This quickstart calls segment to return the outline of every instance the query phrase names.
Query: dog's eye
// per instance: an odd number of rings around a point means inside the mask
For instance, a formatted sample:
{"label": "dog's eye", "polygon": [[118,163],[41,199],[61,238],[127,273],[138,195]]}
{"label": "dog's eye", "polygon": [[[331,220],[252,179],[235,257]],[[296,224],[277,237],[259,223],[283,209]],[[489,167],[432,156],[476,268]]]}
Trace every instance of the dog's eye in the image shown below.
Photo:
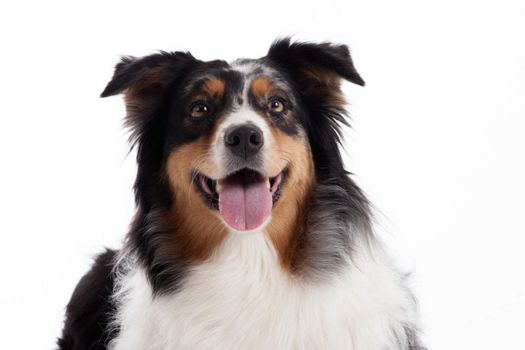
{"label": "dog's eye", "polygon": [[285,111],[285,107],[283,102],[280,100],[276,99],[273,99],[268,102],[268,106],[267,107],[270,112],[278,113],[282,113]]}
{"label": "dog's eye", "polygon": [[196,103],[191,107],[190,116],[194,118],[200,118],[205,116],[209,114],[210,109],[205,103],[199,102],[197,103]]}

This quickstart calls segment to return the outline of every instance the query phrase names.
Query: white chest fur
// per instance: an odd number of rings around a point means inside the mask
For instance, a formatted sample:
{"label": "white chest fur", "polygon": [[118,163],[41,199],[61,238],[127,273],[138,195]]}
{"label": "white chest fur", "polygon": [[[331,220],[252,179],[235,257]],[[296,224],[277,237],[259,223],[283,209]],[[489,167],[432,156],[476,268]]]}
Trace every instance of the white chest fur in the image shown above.
{"label": "white chest fur", "polygon": [[246,235],[230,234],[216,254],[210,261],[193,269],[181,289],[175,294],[153,297],[143,269],[135,268],[127,275],[122,277],[122,289],[118,295],[121,305],[116,321],[120,327],[119,335],[112,344],[111,350],[234,349],[335,349],[372,350],[397,349],[404,338],[403,325],[413,321],[412,304],[409,296],[400,285],[398,276],[390,267],[380,249],[375,255],[367,248],[354,255],[345,272],[338,276],[330,283],[315,285],[291,279],[280,267],[274,249],[262,233],[252,233]]}

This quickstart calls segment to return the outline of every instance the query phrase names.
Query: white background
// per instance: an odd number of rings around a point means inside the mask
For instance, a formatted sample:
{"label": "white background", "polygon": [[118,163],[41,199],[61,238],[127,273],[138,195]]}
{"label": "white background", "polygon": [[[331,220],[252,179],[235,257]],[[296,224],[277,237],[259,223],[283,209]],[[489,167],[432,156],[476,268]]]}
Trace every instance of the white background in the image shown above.
{"label": "white background", "polygon": [[378,208],[379,228],[403,267],[413,270],[413,286],[420,301],[426,342],[431,349],[525,349],[525,210],[525,11],[521,1],[356,1],[292,2],[266,0],[258,2],[193,1],[175,2],[88,2],[22,1],[0,4],[0,277],[1,349],[52,349],[62,326],[63,310],[78,279],[88,269],[91,257],[105,246],[118,247],[133,214],[132,184],[135,170],[133,153],[127,157],[126,132],[120,127],[124,111],[121,98],[98,99],[120,54],[145,55],[159,50],[189,50],[200,59],[262,57],[273,39],[287,35],[306,40],[329,40],[350,45],[356,66],[368,84],[363,88],[346,84],[354,128],[347,132],[348,167]]}

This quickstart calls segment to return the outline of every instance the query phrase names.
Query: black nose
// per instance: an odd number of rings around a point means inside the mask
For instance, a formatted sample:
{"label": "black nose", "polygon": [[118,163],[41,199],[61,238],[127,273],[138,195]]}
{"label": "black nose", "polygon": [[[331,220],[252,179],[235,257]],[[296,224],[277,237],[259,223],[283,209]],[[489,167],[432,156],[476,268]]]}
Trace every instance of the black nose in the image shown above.
{"label": "black nose", "polygon": [[231,151],[233,153],[244,158],[250,157],[257,153],[262,146],[264,142],[262,131],[257,127],[253,125],[242,125],[240,126],[234,126],[227,131],[224,137],[225,144]]}

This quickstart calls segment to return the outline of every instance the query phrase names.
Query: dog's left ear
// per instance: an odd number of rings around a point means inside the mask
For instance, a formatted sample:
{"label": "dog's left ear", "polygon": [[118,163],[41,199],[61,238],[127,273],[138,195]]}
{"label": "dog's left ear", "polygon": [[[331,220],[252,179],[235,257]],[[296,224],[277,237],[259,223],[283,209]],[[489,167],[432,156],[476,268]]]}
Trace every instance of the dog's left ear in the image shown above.
{"label": "dog's left ear", "polygon": [[279,40],[273,43],[266,57],[275,64],[287,71],[296,82],[301,93],[324,99],[336,98],[338,100],[343,99],[340,95],[340,84],[341,78],[358,85],[364,86],[365,83],[355,68],[347,46],[343,45],[336,45],[329,43],[322,43],[318,44],[297,42],[292,44],[289,38]]}
{"label": "dog's left ear", "polygon": [[[265,59],[289,76],[295,84],[295,88],[305,104],[308,111],[308,118],[303,119],[319,174],[322,169],[333,169],[343,164],[338,149],[342,137],[341,124],[348,124],[345,107],[346,102],[340,87],[341,79],[363,86],[365,83],[355,68],[347,46],[328,43],[315,44],[311,43],[291,43],[289,39],[283,39],[273,43]],[[339,160],[334,162],[334,157]],[[344,172],[344,168],[338,169]]]}

